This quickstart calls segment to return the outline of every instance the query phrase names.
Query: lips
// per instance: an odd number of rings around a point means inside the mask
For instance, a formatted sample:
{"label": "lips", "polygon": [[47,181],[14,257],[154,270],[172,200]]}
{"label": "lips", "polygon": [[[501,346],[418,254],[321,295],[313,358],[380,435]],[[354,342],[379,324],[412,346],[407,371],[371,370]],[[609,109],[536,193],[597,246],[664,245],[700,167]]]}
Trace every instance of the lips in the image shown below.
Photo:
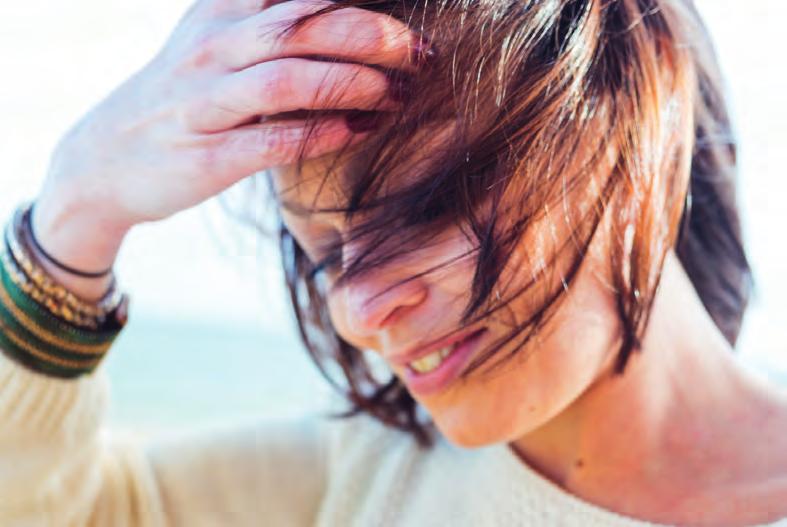
{"label": "lips", "polygon": [[427,371],[417,371],[408,365],[401,374],[402,379],[408,390],[414,397],[424,397],[442,392],[447,389],[462,375],[482,344],[486,333],[486,329],[482,329],[472,333],[459,341],[452,347],[452,351],[446,356],[441,361],[437,366]]}
{"label": "lips", "polygon": [[485,330],[484,327],[479,329],[471,329],[448,336],[440,340],[434,342],[424,347],[417,348],[413,348],[407,352],[389,357],[385,357],[387,361],[398,366],[405,367],[411,362],[420,358],[428,355],[440,349],[463,341]]}

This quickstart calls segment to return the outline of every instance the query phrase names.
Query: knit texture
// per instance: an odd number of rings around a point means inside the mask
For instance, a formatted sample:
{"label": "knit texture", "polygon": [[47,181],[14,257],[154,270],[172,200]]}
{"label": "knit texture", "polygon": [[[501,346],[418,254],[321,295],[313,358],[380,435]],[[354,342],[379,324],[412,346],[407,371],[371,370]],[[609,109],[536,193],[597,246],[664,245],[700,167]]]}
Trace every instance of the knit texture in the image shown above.
{"label": "knit texture", "polygon": [[[0,354],[0,523],[3,527],[98,526],[170,527],[292,526],[347,527],[578,526],[643,527],[657,525],[616,514],[575,498],[528,467],[504,444],[475,449],[461,449],[440,438],[432,449],[420,449],[409,435],[384,426],[367,415],[338,421],[319,418],[266,422],[244,429],[222,430],[176,438],[151,446],[121,440],[102,428],[108,388],[102,368],[90,375],[73,380],[50,378],[31,372]],[[787,519],[768,525],[787,526]]]}

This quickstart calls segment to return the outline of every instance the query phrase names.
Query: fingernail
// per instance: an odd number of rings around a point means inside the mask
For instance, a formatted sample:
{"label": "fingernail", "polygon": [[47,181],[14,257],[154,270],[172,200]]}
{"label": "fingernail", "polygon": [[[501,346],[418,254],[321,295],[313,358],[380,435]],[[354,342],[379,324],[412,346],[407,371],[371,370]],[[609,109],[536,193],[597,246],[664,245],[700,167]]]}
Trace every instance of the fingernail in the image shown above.
{"label": "fingernail", "polygon": [[435,46],[431,43],[427,37],[421,34],[415,34],[413,37],[413,42],[411,46],[411,62],[418,66],[423,66],[431,62],[436,56],[437,52]]}
{"label": "fingernail", "polygon": [[381,123],[381,117],[380,112],[354,110],[348,112],[345,117],[347,127],[354,133],[361,133],[370,131],[378,128]]}
{"label": "fingernail", "polygon": [[411,98],[413,90],[413,82],[412,77],[401,72],[394,72],[389,75],[389,80],[388,95],[390,99],[396,102],[403,103],[409,101]]}

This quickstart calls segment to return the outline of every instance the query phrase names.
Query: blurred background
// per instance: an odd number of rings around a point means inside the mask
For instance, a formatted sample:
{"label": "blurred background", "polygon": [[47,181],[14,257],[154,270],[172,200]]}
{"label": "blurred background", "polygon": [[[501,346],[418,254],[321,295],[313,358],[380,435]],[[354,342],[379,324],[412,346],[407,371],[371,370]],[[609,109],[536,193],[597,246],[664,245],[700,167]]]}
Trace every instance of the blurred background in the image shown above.
{"label": "blurred background", "polygon": [[[287,302],[275,243],[231,219],[215,199],[159,223],[139,226],[131,232],[115,266],[121,284],[132,296],[130,319],[106,364],[112,380],[111,420],[114,426],[151,436],[191,425],[227,424],[236,421],[308,413],[324,408],[331,392],[307,357],[298,340]],[[72,1],[30,0],[3,4],[0,20],[0,115],[4,124],[0,137],[0,213],[5,219],[20,200],[34,197],[46,173],[49,156],[59,137],[85,112],[152,57],[191,2],[186,0],[76,0]],[[777,22],[787,18],[787,3],[774,0],[702,0],[697,2],[713,35],[726,77],[740,143],[741,197],[747,246],[756,274],[757,292],[748,314],[738,349],[741,362],[787,388],[787,202],[787,178],[782,167],[787,166],[787,80]]]}

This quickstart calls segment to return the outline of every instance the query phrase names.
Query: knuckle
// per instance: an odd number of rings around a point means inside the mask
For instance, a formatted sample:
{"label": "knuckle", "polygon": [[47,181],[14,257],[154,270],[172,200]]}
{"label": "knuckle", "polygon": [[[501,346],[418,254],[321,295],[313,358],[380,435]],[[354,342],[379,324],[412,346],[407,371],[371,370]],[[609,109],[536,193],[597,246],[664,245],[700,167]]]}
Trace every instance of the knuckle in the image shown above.
{"label": "knuckle", "polygon": [[299,134],[292,128],[277,127],[260,130],[257,135],[258,151],[268,159],[278,163],[285,162],[292,151],[297,144]]}
{"label": "knuckle", "polygon": [[283,128],[263,128],[225,135],[219,139],[205,144],[199,149],[196,161],[198,173],[209,176],[213,179],[221,178],[223,173],[232,172],[235,165],[244,165],[250,162],[256,165],[263,164],[278,164],[287,162],[297,146],[298,135],[287,129]]}
{"label": "knuckle", "polygon": [[284,155],[287,146],[284,134],[278,129],[273,128],[265,131],[261,131],[256,134],[256,140],[262,153],[263,151],[265,155],[278,160]]}
{"label": "knuckle", "polygon": [[185,62],[187,66],[196,69],[203,68],[212,64],[217,60],[219,47],[219,39],[218,34],[214,31],[204,31],[195,36],[192,42],[186,57]]}
{"label": "knuckle", "polygon": [[190,99],[177,106],[176,113],[177,119],[183,129],[190,131],[201,131],[206,113],[208,109],[207,105],[203,99],[195,98]]}
{"label": "knuckle", "polygon": [[257,74],[257,78],[260,94],[265,97],[275,99],[282,97],[291,97],[294,95],[293,88],[293,69],[287,66],[288,62],[286,59],[269,62],[265,66],[258,69]]}
{"label": "knuckle", "polygon": [[215,173],[219,165],[219,160],[222,153],[222,144],[215,142],[209,142],[198,147],[195,152],[193,158],[194,169],[189,173],[193,175],[193,182],[197,182],[204,179],[204,177]]}

